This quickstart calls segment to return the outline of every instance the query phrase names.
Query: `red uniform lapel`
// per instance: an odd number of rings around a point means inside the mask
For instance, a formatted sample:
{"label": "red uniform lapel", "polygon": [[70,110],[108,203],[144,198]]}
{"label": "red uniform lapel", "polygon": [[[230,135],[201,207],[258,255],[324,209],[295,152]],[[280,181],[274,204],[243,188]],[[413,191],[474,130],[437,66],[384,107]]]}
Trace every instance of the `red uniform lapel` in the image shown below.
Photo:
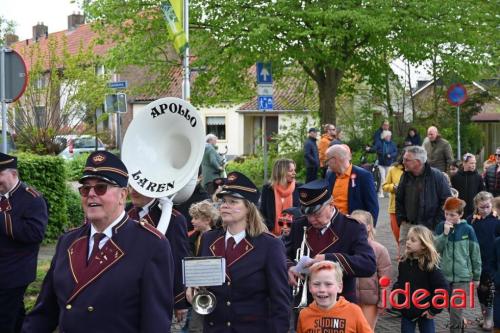
{"label": "red uniform lapel", "polygon": [[312,258],[318,254],[322,254],[326,250],[332,245],[337,242],[339,238],[334,232],[331,228],[327,228],[325,232],[321,236],[320,230],[312,227],[308,227],[306,234],[306,244],[310,250],[310,257]]}
{"label": "red uniform lapel", "polygon": [[89,258],[89,262],[87,266],[88,240],[88,236],[84,236],[75,240],[68,249],[69,263],[73,278],[75,282],[75,286],[67,302],[71,302],[80,292],[97,279],[124,256],[124,251],[111,239],[109,239],[99,252],[92,258]]}

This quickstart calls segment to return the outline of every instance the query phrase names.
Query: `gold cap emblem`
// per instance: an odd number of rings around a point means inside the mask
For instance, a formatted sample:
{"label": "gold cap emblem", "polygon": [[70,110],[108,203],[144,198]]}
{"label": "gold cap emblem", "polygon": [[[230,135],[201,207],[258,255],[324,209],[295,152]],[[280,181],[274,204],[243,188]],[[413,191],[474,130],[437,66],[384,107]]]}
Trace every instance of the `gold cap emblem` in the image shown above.
{"label": "gold cap emblem", "polygon": [[105,161],[107,157],[102,154],[96,154],[92,159],[93,163],[98,164],[99,164]]}

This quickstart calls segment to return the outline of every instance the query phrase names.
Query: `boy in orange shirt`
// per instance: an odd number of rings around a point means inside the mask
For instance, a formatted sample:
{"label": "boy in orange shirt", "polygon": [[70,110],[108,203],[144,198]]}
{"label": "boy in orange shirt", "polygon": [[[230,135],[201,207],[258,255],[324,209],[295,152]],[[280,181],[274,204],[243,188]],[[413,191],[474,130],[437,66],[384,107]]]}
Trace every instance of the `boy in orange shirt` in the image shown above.
{"label": "boy in orange shirt", "polygon": [[342,295],[337,301],[337,294],[342,291],[342,270],[338,264],[330,261],[321,261],[314,264],[310,267],[309,284],[309,290],[315,300],[300,312],[297,327],[297,333],[335,332],[342,333],[369,333],[373,331],[364,316],[359,306],[349,302]]}

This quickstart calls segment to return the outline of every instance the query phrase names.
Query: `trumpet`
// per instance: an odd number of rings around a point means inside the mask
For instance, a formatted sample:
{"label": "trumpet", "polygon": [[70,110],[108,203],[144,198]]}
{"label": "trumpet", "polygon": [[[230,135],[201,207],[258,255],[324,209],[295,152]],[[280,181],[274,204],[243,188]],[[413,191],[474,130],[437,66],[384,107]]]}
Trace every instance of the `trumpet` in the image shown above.
{"label": "trumpet", "polygon": [[[294,309],[301,309],[308,306],[307,292],[307,284],[308,278],[307,276],[303,279],[299,279],[297,282],[297,286],[293,287],[292,293],[294,297],[300,294],[301,295],[299,304]],[[309,248],[307,247],[306,240],[306,236],[307,228],[305,225],[303,228],[303,239],[301,243],[301,247],[297,250],[296,255],[296,259],[297,263],[303,256],[309,256],[310,252]]]}
{"label": "trumpet", "polygon": [[192,307],[195,312],[201,315],[206,315],[212,313],[215,308],[217,302],[215,295],[203,287],[200,287],[198,291],[194,295],[192,302]]}

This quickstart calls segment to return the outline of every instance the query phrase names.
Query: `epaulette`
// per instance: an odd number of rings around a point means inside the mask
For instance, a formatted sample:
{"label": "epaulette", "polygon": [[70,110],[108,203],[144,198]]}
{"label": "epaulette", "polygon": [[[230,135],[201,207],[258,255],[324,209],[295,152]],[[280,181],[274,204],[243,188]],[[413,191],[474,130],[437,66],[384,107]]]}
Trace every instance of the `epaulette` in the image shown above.
{"label": "epaulette", "polygon": [[35,189],[31,187],[27,187],[24,189],[34,197],[37,198],[35,197],[40,197],[41,195],[41,193],[35,190]]}
{"label": "epaulette", "polygon": [[156,236],[161,239],[165,239],[165,236],[153,226],[144,219],[141,219],[138,223],[145,229],[150,232],[154,234]]}
{"label": "epaulette", "polygon": [[357,222],[359,224],[363,224],[363,222],[362,222],[348,214],[345,215],[345,216],[347,220],[353,222]]}

